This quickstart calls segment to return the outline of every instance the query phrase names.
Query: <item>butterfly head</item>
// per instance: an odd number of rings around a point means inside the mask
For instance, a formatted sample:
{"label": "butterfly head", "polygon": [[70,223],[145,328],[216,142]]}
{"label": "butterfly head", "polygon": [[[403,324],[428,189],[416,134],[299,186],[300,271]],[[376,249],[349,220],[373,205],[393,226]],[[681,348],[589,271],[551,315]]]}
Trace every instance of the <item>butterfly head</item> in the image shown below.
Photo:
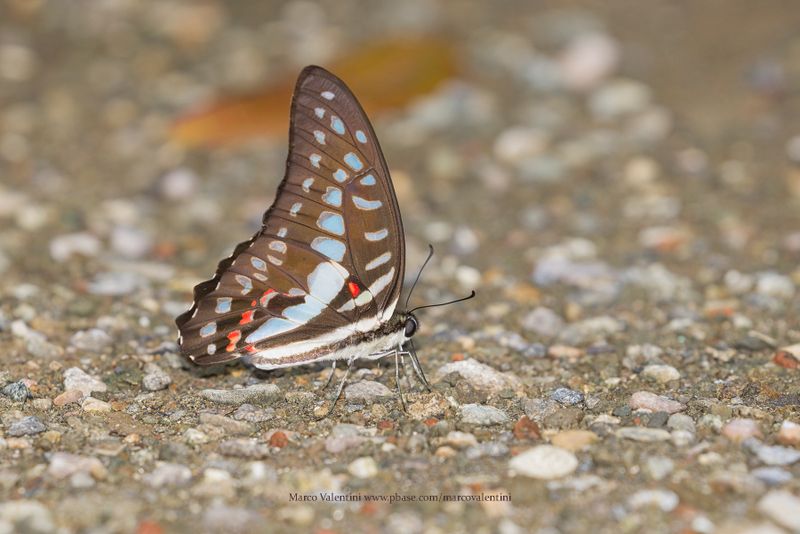
{"label": "butterfly head", "polygon": [[405,318],[404,329],[404,335],[407,339],[413,337],[419,327],[419,323],[417,317],[412,313],[408,313]]}

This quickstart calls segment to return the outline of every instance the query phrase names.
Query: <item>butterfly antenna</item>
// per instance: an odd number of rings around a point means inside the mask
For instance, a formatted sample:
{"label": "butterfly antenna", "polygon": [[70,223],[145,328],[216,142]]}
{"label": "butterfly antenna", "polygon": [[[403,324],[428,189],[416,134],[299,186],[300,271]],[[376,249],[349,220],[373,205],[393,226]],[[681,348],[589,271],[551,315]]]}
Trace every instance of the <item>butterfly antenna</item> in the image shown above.
{"label": "butterfly antenna", "polygon": [[427,257],[420,268],[413,283],[405,301],[404,308],[407,309],[410,298],[413,293],[414,289],[418,282],[424,269],[432,257],[434,253],[434,249],[432,244],[428,244],[429,252]]}
{"label": "butterfly antenna", "polygon": [[472,290],[471,294],[465,297],[460,298],[453,300],[445,302],[420,306],[413,309],[408,312],[409,314],[415,311],[427,308],[445,306],[464,301],[472,299],[476,296],[476,291]]}

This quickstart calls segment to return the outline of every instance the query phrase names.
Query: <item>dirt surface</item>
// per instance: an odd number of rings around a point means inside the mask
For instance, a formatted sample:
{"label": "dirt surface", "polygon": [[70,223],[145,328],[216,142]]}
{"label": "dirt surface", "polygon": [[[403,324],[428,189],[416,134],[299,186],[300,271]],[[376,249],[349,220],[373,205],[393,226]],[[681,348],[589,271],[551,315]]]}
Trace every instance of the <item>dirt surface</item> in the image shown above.
{"label": "dirt surface", "polygon": [[[793,2],[448,2],[72,2],[8,0],[0,5],[0,394],[0,532],[543,532],[800,532],[800,127],[800,11]],[[462,74],[426,97],[374,120],[395,181],[406,230],[410,279],[431,242],[438,251],[411,300],[413,305],[450,299],[477,288],[478,298],[458,306],[420,311],[419,355],[433,388],[429,392],[410,375],[400,379],[410,407],[403,413],[396,395],[393,362],[359,363],[333,415],[318,421],[332,391],[322,388],[329,369],[315,365],[267,373],[241,365],[194,369],[176,354],[174,317],[189,307],[192,286],[210,276],[217,262],[256,230],[284,169],[285,139],[262,139],[230,147],[187,149],[169,138],[172,121],[216,95],[249,92],[385,38],[421,32],[442,37],[455,46]]]}

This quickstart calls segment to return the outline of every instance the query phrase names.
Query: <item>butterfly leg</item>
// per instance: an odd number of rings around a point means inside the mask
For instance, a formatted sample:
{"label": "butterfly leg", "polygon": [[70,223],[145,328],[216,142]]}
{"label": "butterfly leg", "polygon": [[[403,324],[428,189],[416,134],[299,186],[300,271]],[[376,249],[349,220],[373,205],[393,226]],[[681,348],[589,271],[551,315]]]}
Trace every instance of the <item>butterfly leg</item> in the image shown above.
{"label": "butterfly leg", "polygon": [[410,347],[411,349],[409,353],[413,368],[415,372],[420,380],[425,386],[428,391],[432,391],[429,383],[419,362],[414,345],[413,346],[413,341],[410,341]]}
{"label": "butterfly leg", "polygon": [[348,365],[345,374],[338,387],[335,395],[331,401],[330,408],[322,415],[317,418],[319,420],[323,419],[332,413],[339,398],[340,398],[348,378],[355,359],[353,358],[348,360]]}
{"label": "butterfly leg", "polygon": [[[401,386],[399,369],[401,359],[400,355],[400,351],[395,351],[395,376],[397,392],[401,402],[402,407],[404,412],[407,412],[407,408],[405,400],[403,394]],[[405,367],[404,370],[405,373]]]}
{"label": "butterfly leg", "polygon": [[327,389],[329,385],[330,385],[335,374],[335,372],[337,364],[337,360],[333,360],[333,361],[329,376],[324,384],[321,389]]}

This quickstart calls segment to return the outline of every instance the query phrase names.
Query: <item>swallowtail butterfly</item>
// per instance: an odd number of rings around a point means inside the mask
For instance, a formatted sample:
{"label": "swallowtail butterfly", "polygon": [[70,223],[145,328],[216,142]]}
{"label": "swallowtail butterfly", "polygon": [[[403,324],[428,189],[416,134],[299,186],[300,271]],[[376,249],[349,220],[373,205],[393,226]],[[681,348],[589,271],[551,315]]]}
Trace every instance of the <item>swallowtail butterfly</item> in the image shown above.
{"label": "swallowtail butterfly", "polygon": [[[349,368],[355,360],[410,356],[417,375],[427,385],[415,353],[404,348],[419,327],[414,313],[397,310],[405,270],[405,246],[401,216],[389,172],[371,124],[354,95],[340,79],[320,67],[310,66],[302,71],[296,85],[291,106],[289,149],[285,173],[273,204],[264,214],[262,227],[254,236],[238,245],[231,256],[221,261],[213,278],[194,287],[194,306],[175,320],[180,331],[179,343],[182,354],[198,365],[214,364],[245,357],[257,368],[272,369],[326,361],[346,360]],[[342,380],[336,398],[341,394]]]}

